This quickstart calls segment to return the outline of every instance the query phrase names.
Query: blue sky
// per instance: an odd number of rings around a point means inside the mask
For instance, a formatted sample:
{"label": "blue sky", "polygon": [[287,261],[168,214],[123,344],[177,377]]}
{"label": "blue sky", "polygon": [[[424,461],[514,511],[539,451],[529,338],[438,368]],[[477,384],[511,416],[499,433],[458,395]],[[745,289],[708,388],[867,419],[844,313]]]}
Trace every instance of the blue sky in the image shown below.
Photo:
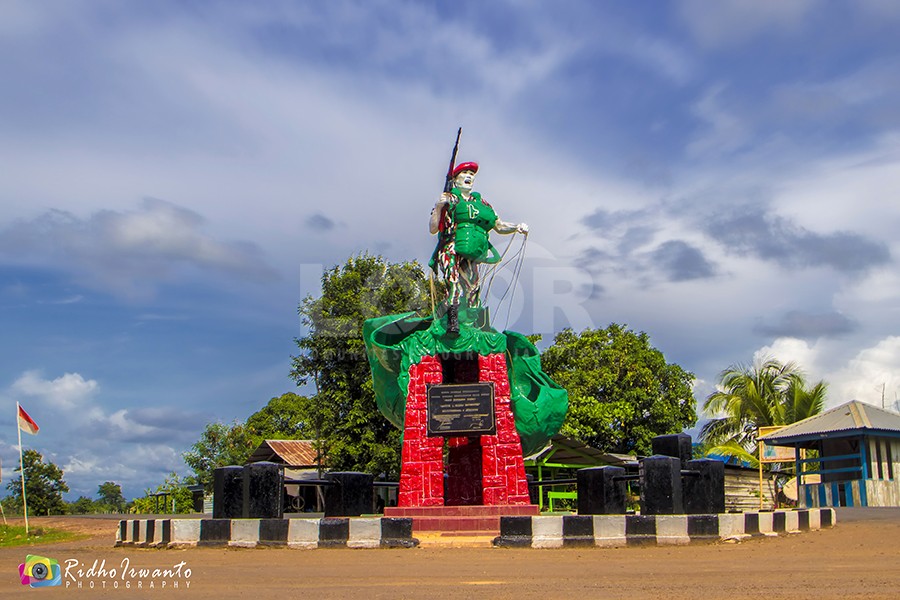
{"label": "blue sky", "polygon": [[603,327],[614,321],[646,332],[667,357],[697,375],[695,394],[701,404],[722,369],[766,354],[799,362],[811,378],[830,381],[829,407],[853,399],[891,406],[900,394],[900,277],[897,270],[900,172],[900,4],[887,0],[832,0],[632,2],[589,1],[403,2],[35,2],[7,0],[0,7],[0,361],[0,453],[8,482],[17,458],[14,404],[20,401],[43,429],[23,441],[63,467],[74,498],[112,479],[132,497],[173,471],[189,473],[180,457],[210,421],[241,420],[294,385],[287,377],[294,336],[302,335],[295,308],[304,294],[315,293],[322,270],[366,249],[395,261],[428,258],[434,245],[426,227],[458,125],[464,128],[460,158],[482,163],[476,186],[507,221],[530,223],[526,262],[515,294],[501,305],[502,281],[489,299],[497,324],[550,339],[561,327]]}

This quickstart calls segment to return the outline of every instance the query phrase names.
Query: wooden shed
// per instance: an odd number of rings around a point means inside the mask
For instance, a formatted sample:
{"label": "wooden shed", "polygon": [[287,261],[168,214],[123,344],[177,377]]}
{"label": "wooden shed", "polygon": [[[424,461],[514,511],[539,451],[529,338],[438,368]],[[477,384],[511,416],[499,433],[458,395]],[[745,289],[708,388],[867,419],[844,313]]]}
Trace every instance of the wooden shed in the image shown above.
{"label": "wooden shed", "polygon": [[248,463],[265,461],[284,465],[285,487],[285,513],[319,511],[324,503],[320,487],[302,484],[303,481],[319,480],[321,476],[321,460],[313,440],[264,440],[248,459]]}
{"label": "wooden shed", "polygon": [[[726,512],[748,512],[760,509],[760,494],[759,473],[758,469],[745,466],[731,464],[726,461],[724,482],[725,488],[725,504]],[[764,471],[762,508],[766,510],[772,510],[775,506],[774,498],[775,492],[774,475],[768,471]]]}
{"label": "wooden shed", "polygon": [[251,455],[246,462],[251,463],[265,461],[285,465],[287,476],[296,475],[298,471],[308,471],[314,469],[320,469],[321,460],[312,440],[264,440]]}

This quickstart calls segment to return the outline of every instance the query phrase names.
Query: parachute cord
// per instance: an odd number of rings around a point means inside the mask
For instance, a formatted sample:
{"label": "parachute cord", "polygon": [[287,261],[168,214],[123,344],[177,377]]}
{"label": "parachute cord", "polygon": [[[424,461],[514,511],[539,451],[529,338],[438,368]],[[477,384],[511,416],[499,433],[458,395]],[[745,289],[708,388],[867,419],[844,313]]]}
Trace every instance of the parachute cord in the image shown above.
{"label": "parachute cord", "polygon": [[[487,286],[483,293],[483,298],[488,298],[497,272],[506,267],[506,263],[504,263],[504,259],[514,241],[515,236],[514,234],[507,244],[498,261],[488,267],[485,267],[479,275],[481,280],[488,282]],[[479,265],[480,269],[484,265]]]}
{"label": "parachute cord", "polygon": [[508,326],[515,295],[515,290],[523,267],[528,236],[527,233],[524,237],[521,245],[514,256],[514,264],[512,278],[498,304],[498,316],[500,312],[503,303],[507,296],[512,291],[508,305],[504,329],[508,329]]}
{"label": "parachute cord", "polygon": [[507,312],[507,318],[505,324],[504,329],[508,329],[512,306],[514,305],[514,300],[516,291],[521,274],[524,267],[524,262],[526,254],[527,239],[527,235],[526,235],[521,247],[517,264],[514,271],[512,287],[512,292],[509,305]]}

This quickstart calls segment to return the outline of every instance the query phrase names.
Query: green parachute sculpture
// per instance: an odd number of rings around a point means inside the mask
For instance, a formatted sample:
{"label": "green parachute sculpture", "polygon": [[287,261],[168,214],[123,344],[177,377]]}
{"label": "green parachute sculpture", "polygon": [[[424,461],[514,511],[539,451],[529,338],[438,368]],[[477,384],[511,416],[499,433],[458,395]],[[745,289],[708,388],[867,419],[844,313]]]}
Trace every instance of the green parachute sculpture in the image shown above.
{"label": "green parachute sculpture", "polygon": [[539,351],[526,337],[513,331],[498,332],[487,324],[487,310],[480,308],[462,310],[458,318],[463,325],[458,336],[447,336],[447,318],[421,318],[412,313],[379,317],[365,322],[363,332],[373,379],[376,401],[381,412],[398,428],[403,429],[410,365],[418,363],[425,356],[475,353],[483,355],[505,352],[511,395],[512,408],[525,456],[539,451],[559,429],[564,421],[568,405],[567,392],[541,370]]}

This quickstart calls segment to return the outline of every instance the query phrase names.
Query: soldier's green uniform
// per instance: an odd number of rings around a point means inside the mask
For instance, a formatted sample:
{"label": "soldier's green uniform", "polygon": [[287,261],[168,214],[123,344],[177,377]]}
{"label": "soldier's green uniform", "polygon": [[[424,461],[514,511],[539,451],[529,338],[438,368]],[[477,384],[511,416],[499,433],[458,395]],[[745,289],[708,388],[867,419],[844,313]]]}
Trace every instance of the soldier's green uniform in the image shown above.
{"label": "soldier's green uniform", "polygon": [[469,200],[464,199],[459,190],[455,188],[450,191],[454,198],[453,202],[444,208],[438,242],[429,264],[434,270],[439,265],[448,284],[449,300],[451,305],[457,304],[460,297],[464,297],[469,307],[479,306],[480,285],[478,271],[478,264],[483,263],[493,264],[499,262],[501,255],[490,242],[489,234],[499,219],[492,207],[476,192],[471,193]]}
{"label": "soldier's green uniform", "polygon": [[451,209],[451,217],[455,226],[454,243],[456,255],[480,263],[494,264],[500,260],[500,255],[489,240],[489,233],[495,225],[498,218],[492,207],[484,201],[479,193],[473,192],[468,200],[463,199],[458,190],[454,188],[451,193],[458,199]]}

